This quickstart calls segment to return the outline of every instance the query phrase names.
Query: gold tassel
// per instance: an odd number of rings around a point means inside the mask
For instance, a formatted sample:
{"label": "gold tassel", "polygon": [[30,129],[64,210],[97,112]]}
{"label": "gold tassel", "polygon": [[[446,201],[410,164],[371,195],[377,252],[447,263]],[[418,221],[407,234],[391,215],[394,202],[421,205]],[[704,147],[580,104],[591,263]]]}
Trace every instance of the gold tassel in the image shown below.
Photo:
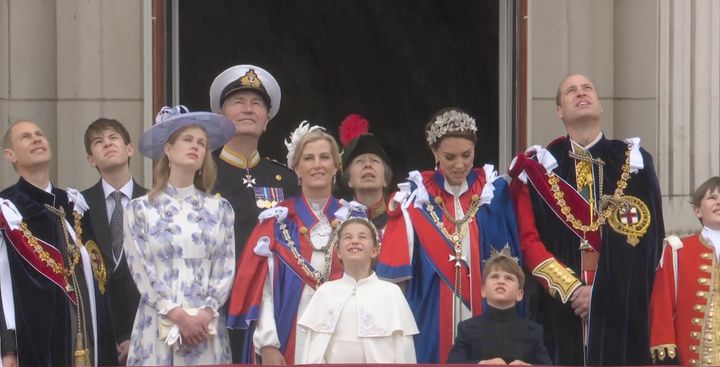
{"label": "gold tassel", "polygon": [[76,349],[74,352],[74,367],[86,367],[90,366],[88,358],[89,351],[84,348],[83,338],[81,333],[77,331],[76,338]]}

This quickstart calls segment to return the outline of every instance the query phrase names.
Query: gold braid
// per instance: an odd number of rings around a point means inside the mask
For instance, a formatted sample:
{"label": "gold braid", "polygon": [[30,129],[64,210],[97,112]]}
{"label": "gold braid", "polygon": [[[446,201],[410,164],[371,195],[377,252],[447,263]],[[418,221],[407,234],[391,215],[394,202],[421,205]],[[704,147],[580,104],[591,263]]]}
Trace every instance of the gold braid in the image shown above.
{"label": "gold braid", "polygon": [[77,325],[76,342],[74,354],[74,367],[90,366],[88,345],[89,347],[89,341],[85,316],[85,308],[84,301],[75,270],[78,260],[80,256],[79,249],[82,243],[80,235],[82,234],[81,221],[81,215],[77,212],[73,211],[74,225],[77,243],[75,243],[70,240],[64,208],[58,209],[45,203],[45,207],[51,212],[57,216],[61,223],[66,246],[68,250],[68,256],[72,258],[74,263],[71,268],[66,274],[76,291],[77,309]]}

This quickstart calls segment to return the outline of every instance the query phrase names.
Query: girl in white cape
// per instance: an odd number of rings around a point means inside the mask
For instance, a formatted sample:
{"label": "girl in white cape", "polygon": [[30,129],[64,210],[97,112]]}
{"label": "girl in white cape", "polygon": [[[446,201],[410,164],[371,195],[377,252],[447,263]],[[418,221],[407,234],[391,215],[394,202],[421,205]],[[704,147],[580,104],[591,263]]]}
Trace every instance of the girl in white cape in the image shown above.
{"label": "girl in white cape", "polygon": [[416,363],[413,337],[418,331],[413,315],[399,287],[395,284],[378,279],[371,267],[381,250],[376,228],[366,218],[349,218],[338,227],[337,253],[344,266],[344,273],[341,279],[325,283],[319,288],[298,322],[299,332],[307,333],[307,342],[300,353],[298,364],[341,363],[363,364],[368,363]]}

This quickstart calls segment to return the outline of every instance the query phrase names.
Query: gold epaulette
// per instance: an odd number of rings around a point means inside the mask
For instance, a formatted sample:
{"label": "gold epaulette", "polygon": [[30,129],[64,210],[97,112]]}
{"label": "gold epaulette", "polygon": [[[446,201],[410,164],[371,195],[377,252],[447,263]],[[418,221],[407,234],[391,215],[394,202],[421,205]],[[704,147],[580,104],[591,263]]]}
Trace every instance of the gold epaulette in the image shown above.
{"label": "gold epaulette", "polygon": [[573,292],[583,284],[571,269],[564,266],[554,258],[550,258],[539,264],[531,273],[535,276],[540,277],[546,280],[548,284],[548,290],[553,297],[559,298],[563,303],[567,303]]}
{"label": "gold epaulette", "polygon": [[650,352],[651,358],[653,363],[664,360],[666,356],[672,359],[676,357],[677,347],[675,344],[663,344],[655,346],[650,348]]}

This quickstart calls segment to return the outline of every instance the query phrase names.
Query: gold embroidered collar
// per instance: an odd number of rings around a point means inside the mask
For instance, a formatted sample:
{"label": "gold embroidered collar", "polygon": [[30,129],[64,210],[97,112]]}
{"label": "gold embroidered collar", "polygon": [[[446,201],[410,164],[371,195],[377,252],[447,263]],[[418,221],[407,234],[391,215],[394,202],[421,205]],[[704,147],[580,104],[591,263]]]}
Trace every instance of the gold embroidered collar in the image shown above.
{"label": "gold embroidered collar", "polygon": [[220,158],[227,163],[236,167],[243,169],[252,168],[256,166],[261,160],[259,152],[257,150],[253,152],[249,158],[244,157],[241,153],[235,151],[225,146],[222,150],[220,154]]}

